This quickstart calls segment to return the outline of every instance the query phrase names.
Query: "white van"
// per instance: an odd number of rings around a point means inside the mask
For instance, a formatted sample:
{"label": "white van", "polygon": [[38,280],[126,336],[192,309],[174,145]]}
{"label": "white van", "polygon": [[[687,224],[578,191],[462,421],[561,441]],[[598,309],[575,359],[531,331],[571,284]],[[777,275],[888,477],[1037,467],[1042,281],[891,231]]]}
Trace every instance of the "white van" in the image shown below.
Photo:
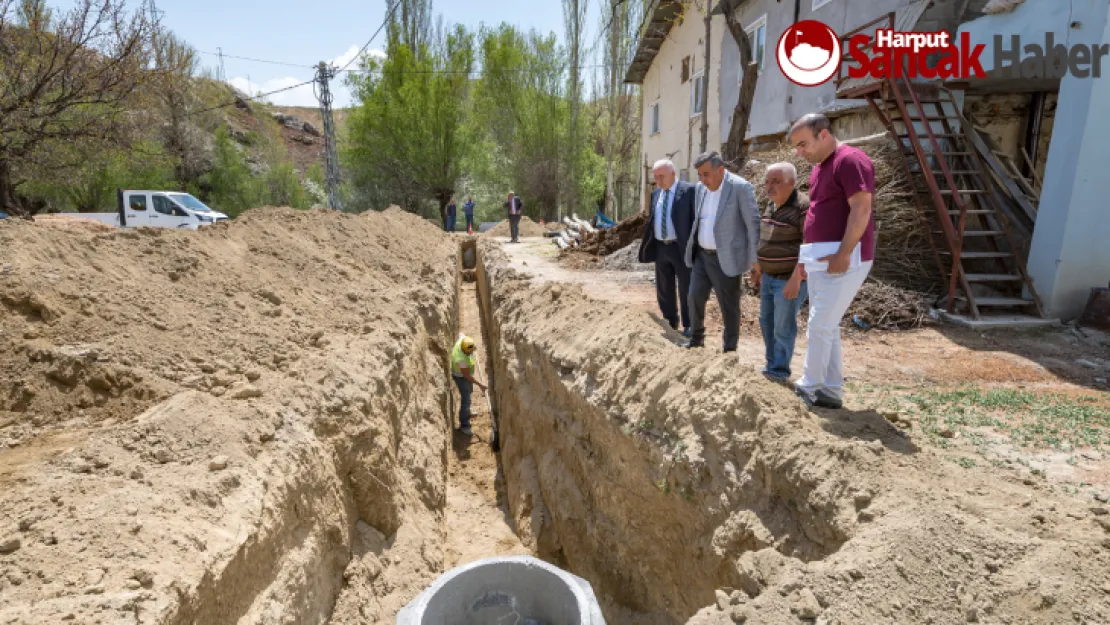
{"label": "white van", "polygon": [[203,225],[208,225],[228,219],[227,215],[213,210],[188,193],[164,191],[120,190],[117,194],[118,211],[114,213],[80,213],[72,216],[88,219],[92,219],[119,227],[164,227],[196,230]]}

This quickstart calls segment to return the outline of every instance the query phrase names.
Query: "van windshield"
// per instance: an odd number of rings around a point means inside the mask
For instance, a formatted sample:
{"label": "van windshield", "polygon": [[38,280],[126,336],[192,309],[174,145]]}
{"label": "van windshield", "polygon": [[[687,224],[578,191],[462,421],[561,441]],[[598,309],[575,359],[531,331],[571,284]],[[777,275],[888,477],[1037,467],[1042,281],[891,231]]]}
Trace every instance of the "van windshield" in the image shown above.
{"label": "van windshield", "polygon": [[170,194],[171,197],[177,202],[188,209],[199,212],[210,212],[213,210],[208,207],[197,199],[189,194]]}

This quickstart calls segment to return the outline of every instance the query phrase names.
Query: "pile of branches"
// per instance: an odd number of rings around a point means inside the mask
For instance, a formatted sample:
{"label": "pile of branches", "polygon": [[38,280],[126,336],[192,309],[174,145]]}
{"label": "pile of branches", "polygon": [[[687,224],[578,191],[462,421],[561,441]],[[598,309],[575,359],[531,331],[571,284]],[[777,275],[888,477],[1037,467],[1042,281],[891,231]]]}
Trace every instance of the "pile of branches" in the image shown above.
{"label": "pile of branches", "polygon": [[841,323],[847,327],[854,326],[864,330],[874,329],[887,330],[907,330],[920,327],[930,321],[930,296],[922,293],[904,289],[870,277],[861,288]]}
{"label": "pile of branches", "polygon": [[[857,146],[869,155],[875,167],[876,191],[873,206],[876,229],[876,260],[870,278],[904,290],[922,293],[938,293],[940,288],[940,280],[928,240],[929,228],[913,199],[913,188],[898,160],[904,157],[890,140],[877,144],[866,144]],[[777,150],[751,153],[740,174],[754,185],[761,208],[765,208],[769,201],[762,184],[767,167],[776,162],[791,162],[798,171],[799,188],[808,193],[808,181],[812,166],[786,146]]]}
{"label": "pile of branches", "polygon": [[620,222],[616,225],[606,230],[601,229],[582,237],[576,250],[598,256],[606,256],[622,249],[642,237],[648,218],[647,213],[641,212]]}

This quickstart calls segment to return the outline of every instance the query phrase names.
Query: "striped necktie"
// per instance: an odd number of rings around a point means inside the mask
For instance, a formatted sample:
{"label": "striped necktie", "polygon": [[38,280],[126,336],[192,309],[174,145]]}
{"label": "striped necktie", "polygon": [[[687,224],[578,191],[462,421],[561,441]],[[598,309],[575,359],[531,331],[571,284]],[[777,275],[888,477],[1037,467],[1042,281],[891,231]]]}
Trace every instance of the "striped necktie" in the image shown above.
{"label": "striped necktie", "polygon": [[669,239],[668,220],[669,222],[669,196],[670,190],[668,189],[664,191],[664,195],[662,199],[662,222],[661,226],[662,238],[665,241]]}

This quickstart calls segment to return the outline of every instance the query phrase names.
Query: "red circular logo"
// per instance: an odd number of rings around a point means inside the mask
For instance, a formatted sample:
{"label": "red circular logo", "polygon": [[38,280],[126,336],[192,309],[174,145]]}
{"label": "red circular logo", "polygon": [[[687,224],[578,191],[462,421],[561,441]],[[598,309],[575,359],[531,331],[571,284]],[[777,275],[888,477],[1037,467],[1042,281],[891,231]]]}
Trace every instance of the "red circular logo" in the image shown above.
{"label": "red circular logo", "polygon": [[793,24],[780,37],[776,52],[776,59],[781,71],[792,82],[800,86],[815,86],[825,83],[836,74],[840,65],[842,52],[840,38],[832,29],[823,23],[815,20],[805,20]]}

